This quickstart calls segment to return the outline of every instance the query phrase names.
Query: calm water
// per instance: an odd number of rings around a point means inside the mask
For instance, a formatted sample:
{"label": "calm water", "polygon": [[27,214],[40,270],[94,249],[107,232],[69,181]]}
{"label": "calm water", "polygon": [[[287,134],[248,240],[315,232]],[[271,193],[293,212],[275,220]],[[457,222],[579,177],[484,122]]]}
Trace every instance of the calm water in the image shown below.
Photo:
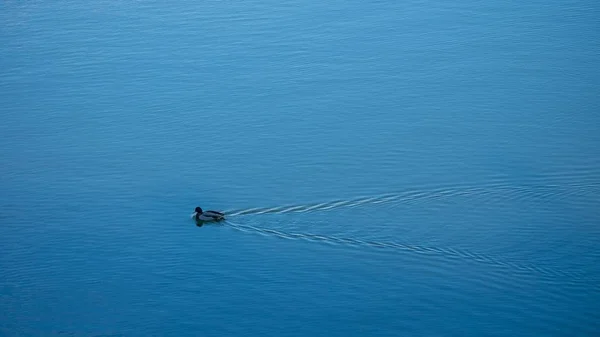
{"label": "calm water", "polygon": [[[600,5],[595,1],[374,1],[303,1],[213,1],[166,3],[153,1],[31,2],[4,1],[0,5],[0,161],[0,336],[598,336],[600,332],[600,160],[598,149],[600,138]],[[196,205],[232,213],[226,224],[196,227],[189,217]]]}

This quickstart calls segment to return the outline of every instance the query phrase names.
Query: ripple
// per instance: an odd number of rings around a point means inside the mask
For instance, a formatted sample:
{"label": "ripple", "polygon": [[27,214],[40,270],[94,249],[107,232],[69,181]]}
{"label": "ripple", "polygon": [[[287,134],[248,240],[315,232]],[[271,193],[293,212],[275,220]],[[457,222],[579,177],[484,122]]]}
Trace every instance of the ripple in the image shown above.
{"label": "ripple", "polygon": [[[253,226],[226,221],[226,224],[239,231],[292,240],[299,240],[352,247],[366,247],[400,252],[401,251],[425,255],[434,255],[441,256],[445,258],[462,259],[468,259],[479,263],[501,267],[516,271],[528,273],[534,273],[551,279],[559,277],[562,278],[567,278],[574,284],[584,284],[588,285],[597,283],[590,281],[585,273],[573,270],[570,271],[529,264],[503,260],[493,256],[474,252],[467,250],[448,247],[441,247],[423,246],[398,242],[389,242],[339,237],[319,234],[307,233],[291,233],[278,230]],[[599,291],[599,286],[595,285],[594,288]]]}
{"label": "ripple", "polygon": [[495,182],[476,186],[458,185],[434,188],[411,190],[400,192],[328,201],[315,203],[299,204],[226,210],[225,213],[229,216],[298,213],[304,213],[379,204],[392,203],[399,203],[410,204],[416,202],[424,202],[460,196],[477,196],[482,201],[488,201],[497,198],[508,201],[523,202],[534,198],[543,200],[556,199],[564,200],[575,194],[590,193],[590,197],[597,196],[599,192],[600,182],[596,176],[582,178],[578,176],[571,177],[567,176],[561,176],[562,183],[553,182],[549,177],[543,185],[536,179],[537,185],[515,185],[507,181]]}

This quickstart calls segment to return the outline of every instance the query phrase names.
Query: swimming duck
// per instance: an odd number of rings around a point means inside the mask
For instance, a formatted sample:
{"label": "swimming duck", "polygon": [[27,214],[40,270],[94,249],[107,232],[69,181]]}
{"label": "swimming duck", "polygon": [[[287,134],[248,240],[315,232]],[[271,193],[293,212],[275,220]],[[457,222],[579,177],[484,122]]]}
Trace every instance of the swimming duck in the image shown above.
{"label": "swimming duck", "polygon": [[193,216],[195,219],[198,226],[203,226],[201,225],[205,222],[219,221],[224,219],[225,214],[215,211],[203,211],[200,207],[196,207]]}

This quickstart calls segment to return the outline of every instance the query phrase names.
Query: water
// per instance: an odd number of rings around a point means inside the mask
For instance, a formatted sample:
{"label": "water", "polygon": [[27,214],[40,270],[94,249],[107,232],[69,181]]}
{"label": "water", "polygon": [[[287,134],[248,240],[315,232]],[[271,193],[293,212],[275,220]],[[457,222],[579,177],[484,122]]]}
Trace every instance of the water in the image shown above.
{"label": "water", "polygon": [[[599,207],[600,203],[599,112],[599,6],[593,1],[532,1],[392,2],[181,2],[177,3],[104,1],[87,4],[68,2],[5,2],[1,4],[0,137],[0,336],[270,336],[596,336],[600,331]],[[197,228],[188,216],[195,206],[229,211],[228,222]]]}

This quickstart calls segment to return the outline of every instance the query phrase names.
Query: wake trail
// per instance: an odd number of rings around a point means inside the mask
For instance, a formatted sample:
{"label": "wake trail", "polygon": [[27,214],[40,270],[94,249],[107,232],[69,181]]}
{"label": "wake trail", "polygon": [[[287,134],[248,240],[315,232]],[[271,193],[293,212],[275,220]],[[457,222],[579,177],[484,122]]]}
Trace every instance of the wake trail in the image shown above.
{"label": "wake trail", "polygon": [[372,240],[365,240],[353,238],[346,238],[326,235],[307,233],[292,233],[271,229],[236,223],[228,220],[224,222],[234,229],[248,233],[256,233],[269,236],[292,240],[300,240],[352,247],[365,247],[381,249],[386,249],[390,251],[413,253],[423,255],[436,255],[444,258],[467,259],[488,265],[497,266],[528,273],[537,273],[549,278],[555,278],[560,277],[570,279],[573,283],[596,284],[588,281],[586,275],[580,272],[559,270],[535,265],[505,261],[489,255],[477,253],[462,249],[425,246],[396,242],[387,242]]}
{"label": "wake trail", "polygon": [[[515,200],[537,196],[545,198],[551,197],[558,197],[574,193],[571,189],[576,189],[580,192],[590,189],[598,190],[600,182],[592,182],[584,183],[576,182],[568,185],[554,184],[548,184],[540,186],[513,186],[502,183],[489,184],[481,186],[456,186],[437,188],[425,190],[412,190],[395,193],[390,193],[346,199],[341,199],[316,203],[298,204],[268,207],[261,207],[242,209],[233,209],[223,212],[230,216],[274,214],[299,213],[312,212],[379,204],[392,203],[403,203],[408,204],[419,201],[424,201],[455,197],[490,197],[496,193],[504,200]],[[568,186],[571,190],[563,190]]]}

